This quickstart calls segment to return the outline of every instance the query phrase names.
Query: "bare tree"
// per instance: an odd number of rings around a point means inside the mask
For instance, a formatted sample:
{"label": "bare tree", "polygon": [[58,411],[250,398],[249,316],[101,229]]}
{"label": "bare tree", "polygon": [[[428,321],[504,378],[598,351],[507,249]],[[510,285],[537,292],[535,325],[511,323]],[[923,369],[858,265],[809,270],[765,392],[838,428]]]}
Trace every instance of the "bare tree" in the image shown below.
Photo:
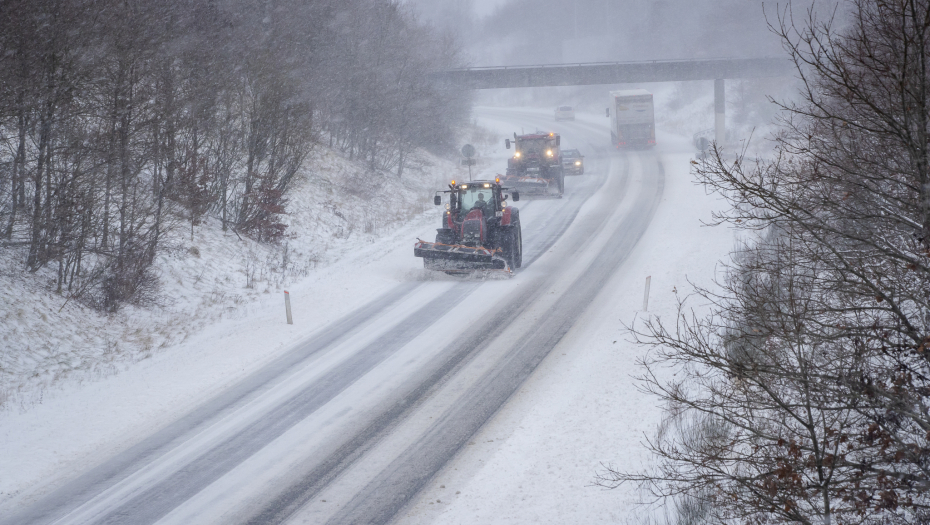
{"label": "bare tree", "polygon": [[[660,458],[657,472],[628,473],[607,469],[600,480],[607,485],[633,480],[646,483],[659,496],[682,493],[711,500],[715,519],[817,523],[881,520],[914,522],[930,504],[930,420],[928,416],[930,321],[930,180],[928,172],[930,4],[923,0],[851,1],[849,23],[837,31],[835,20],[820,21],[811,11],[799,28],[790,9],[779,11],[775,28],[795,62],[804,87],[802,103],[781,105],[785,114],[774,160],[754,164],[738,154],[734,159],[718,149],[693,170],[702,184],[728,198],[733,207],[717,219],[760,234],[759,240],[743,250],[718,291],[697,290],[714,305],[706,319],[689,316],[683,306],[674,327],[655,320],[634,332],[640,341],[657,349],[646,360],[645,388],[669,402],[672,432],[662,432],[650,445]],[[657,371],[664,365],[677,366],[683,373],[669,383]]]}
{"label": "bare tree", "polygon": [[411,151],[419,147],[448,148],[454,127],[466,117],[464,98],[430,80],[429,73],[455,55],[393,0],[164,0],[2,0],[0,8],[0,247],[13,250],[32,273],[57,264],[57,291],[109,310],[152,297],[156,282],[152,267],[169,229],[186,220],[192,235],[203,217],[216,214],[224,226],[263,242],[274,242],[283,237],[288,192],[323,132],[351,157],[362,159],[376,172],[401,174]]}

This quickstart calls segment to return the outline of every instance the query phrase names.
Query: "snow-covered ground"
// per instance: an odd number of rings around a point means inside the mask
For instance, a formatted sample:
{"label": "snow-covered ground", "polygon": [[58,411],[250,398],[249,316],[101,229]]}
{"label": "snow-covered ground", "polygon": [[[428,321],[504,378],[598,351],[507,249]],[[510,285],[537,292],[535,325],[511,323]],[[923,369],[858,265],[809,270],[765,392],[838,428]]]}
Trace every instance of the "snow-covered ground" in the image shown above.
{"label": "snow-covered ground", "polygon": [[[735,243],[732,229],[701,226],[721,204],[693,183],[688,171],[693,153],[687,137],[659,133],[656,153],[661,157],[666,175],[664,198],[642,241],[589,309],[590,314],[568,334],[504,408],[474,438],[469,444],[433,481],[399,523],[409,524],[618,523],[648,511],[637,507],[643,496],[632,485],[609,491],[593,485],[596,473],[607,463],[621,470],[634,470],[650,461],[642,441],[653,436],[662,415],[656,400],[636,389],[637,361],[645,350],[631,343],[624,327],[651,315],[673,320],[678,305],[676,295],[687,295],[691,282],[710,285],[720,259],[725,258]],[[652,276],[648,312],[643,312],[645,278]]]}
{"label": "snow-covered ground", "polygon": [[[0,512],[51,489],[47,479],[72,477],[156,430],[342,316],[403,281],[425,278],[410,250],[414,238],[431,234],[437,216],[428,201],[428,189],[464,170],[434,159],[403,192],[399,211],[392,180],[375,185],[369,207],[353,207],[337,196],[346,189],[334,186],[335,176],[308,178],[290,199],[306,201],[291,221],[291,232],[315,232],[289,240],[289,263],[284,263],[282,251],[248,244],[232,249],[216,226],[197,227],[193,240],[179,232],[175,252],[164,257],[162,279],[174,301],[152,316],[130,308],[115,318],[89,318],[39,287],[25,288],[6,271],[2,302],[16,306],[0,311],[0,341],[41,345],[27,354],[42,357],[18,363],[16,373],[31,367],[46,376],[40,381],[7,384],[7,405],[0,418]],[[630,344],[622,327],[645,315],[674,316],[675,292],[688,293],[687,279],[708,284],[717,263],[733,246],[732,231],[700,226],[720,204],[692,183],[689,170],[691,155],[690,136],[660,134],[656,153],[665,169],[665,196],[643,240],[600,295],[581,324],[576,325],[509,402],[446,467],[399,520],[405,523],[603,523],[629,518],[639,497],[633,486],[609,492],[591,485],[602,461],[627,470],[648,461],[640,441],[655,430],[660,414],[654,400],[637,391],[632,377],[642,349]],[[493,173],[501,144],[493,135],[473,138],[488,160],[479,166],[479,173]],[[319,172],[335,174],[351,167],[341,159],[321,153]],[[283,289],[290,291],[295,325],[284,324]],[[649,312],[642,312],[644,279],[652,276]],[[385,224],[372,222],[389,203],[394,216]],[[606,126],[606,119],[581,115],[578,120]],[[100,341],[112,341],[117,350],[100,351]],[[133,338],[153,338],[148,346]]]}
{"label": "snow-covered ground", "polygon": [[[154,304],[143,308],[127,305],[115,314],[98,313],[63,294],[54,293],[55,268],[46,268],[33,275],[22,268],[23,254],[12,247],[0,251],[0,410],[29,411],[33,404],[70,394],[70,385],[97,381],[181,345],[218,322],[248,319],[270,294],[279,303],[282,291],[290,285],[318,278],[328,267],[346,260],[356,265],[378,255],[404,227],[436,219],[428,198],[441,181],[468,172],[448,160],[424,154],[414,159],[401,180],[392,175],[367,174],[363,164],[351,162],[330,150],[318,146],[289,195],[287,238],[278,246],[257,243],[224,230],[218,217],[208,217],[193,229],[180,217],[155,265],[161,287]],[[295,309],[308,306],[295,297]]]}
{"label": "snow-covered ground", "polygon": [[[410,255],[413,240],[439,220],[430,200],[434,188],[468,172],[448,160],[423,155],[401,180],[365,180],[365,168],[323,148],[317,150],[298,185],[291,191],[288,239],[280,246],[263,245],[221,230],[219,220],[208,219],[190,234],[189,225],[173,231],[171,245],[156,262],[161,284],[159,305],[148,309],[128,306],[111,315],[102,314],[50,291],[41,272],[36,279],[17,266],[11,250],[0,253],[0,376],[0,507],[37,481],[77,473],[162,426],[206,398],[238,380],[339,317],[376,297],[399,280],[420,278],[417,264]],[[285,324],[283,290],[290,292],[295,325]]]}

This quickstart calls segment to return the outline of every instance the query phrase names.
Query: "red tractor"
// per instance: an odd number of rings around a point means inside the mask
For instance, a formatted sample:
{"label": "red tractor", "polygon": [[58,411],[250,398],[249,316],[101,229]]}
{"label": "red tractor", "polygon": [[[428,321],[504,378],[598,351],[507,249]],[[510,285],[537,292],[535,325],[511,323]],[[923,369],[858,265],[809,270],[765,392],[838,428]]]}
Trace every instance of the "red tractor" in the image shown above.
{"label": "red tractor", "polygon": [[[442,227],[437,230],[436,242],[417,241],[414,252],[415,256],[424,258],[424,268],[452,273],[460,273],[483,269],[496,269],[512,271],[522,266],[522,235],[518,209],[507,204],[508,195],[498,179],[491,181],[476,181],[458,184],[453,181],[448,190],[436,193],[434,204],[439,205],[443,202],[440,193],[449,193],[449,199],[442,217]],[[519,192],[512,191],[512,201],[519,201]]]}
{"label": "red tractor", "polygon": [[[515,133],[513,143],[515,152],[512,158],[508,160],[508,166],[504,182],[509,186],[527,195],[554,196],[561,198],[564,192],[564,176],[560,146],[560,135],[555,133],[538,133],[517,136]],[[511,146],[511,139],[505,139],[505,145],[508,150]]]}

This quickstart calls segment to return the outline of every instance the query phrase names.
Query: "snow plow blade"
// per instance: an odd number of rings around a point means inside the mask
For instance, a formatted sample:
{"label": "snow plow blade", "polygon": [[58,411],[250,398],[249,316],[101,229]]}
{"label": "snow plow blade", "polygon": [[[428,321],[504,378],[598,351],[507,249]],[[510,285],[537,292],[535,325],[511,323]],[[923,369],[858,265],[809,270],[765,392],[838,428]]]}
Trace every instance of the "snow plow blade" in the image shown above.
{"label": "snow plow blade", "polygon": [[446,271],[481,269],[507,269],[507,263],[499,254],[499,250],[490,250],[486,248],[461,245],[453,245],[418,241],[415,245],[414,256],[424,258],[428,268]]}
{"label": "snow plow blade", "polygon": [[518,191],[523,196],[539,196],[558,195],[558,186],[548,179],[535,177],[518,177],[513,176],[502,179],[502,183],[510,189]]}

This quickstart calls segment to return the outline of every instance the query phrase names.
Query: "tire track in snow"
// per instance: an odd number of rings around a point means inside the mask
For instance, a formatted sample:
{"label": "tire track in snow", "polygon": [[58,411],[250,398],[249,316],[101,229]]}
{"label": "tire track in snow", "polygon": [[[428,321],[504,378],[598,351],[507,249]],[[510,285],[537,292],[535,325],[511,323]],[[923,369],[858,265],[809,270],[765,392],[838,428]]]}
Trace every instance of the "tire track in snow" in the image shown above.
{"label": "tire track in snow", "polygon": [[[371,425],[332,455],[252,516],[246,523],[257,525],[282,522],[314,498],[332,480],[349,467],[377,442],[394,429],[398,422],[406,417],[420,405],[424,396],[438,388],[463,366],[482,352],[492,340],[504,330],[530,306],[547,287],[541,285],[530,287],[518,296],[509,298],[474,325],[481,328],[469,331],[472,335],[456,346],[443,352],[440,365],[434,367],[427,378],[410,391],[398,396],[400,400],[374,419]],[[575,220],[582,206],[593,193],[602,189],[607,178],[608,169],[603,165],[597,177],[589,176],[587,193],[567,193],[566,198],[559,201],[552,199],[535,200],[530,203],[546,202],[569,205],[568,213],[550,213],[541,230],[554,229],[532,254],[530,262],[535,261],[547,252],[562,236]],[[629,174],[623,174],[617,194],[625,194]],[[603,215],[592,221],[600,225],[612,210],[603,210]],[[610,152],[606,147],[598,148],[589,143],[597,152]],[[585,240],[575,238],[572,243],[580,246]],[[414,463],[419,451],[408,459]]]}
{"label": "tire track in snow", "polygon": [[411,445],[362,489],[327,524],[382,524],[390,522],[414,497],[424,486],[510,397],[571,328],[603,286],[629,255],[646,230],[659,203],[664,187],[664,171],[660,163],[656,163],[652,191],[647,187],[644,197],[617,227],[596,258],[572,284],[566,293],[537,320],[535,331],[516,343],[495,372],[484,377],[470,388],[469,392],[461,397],[462,401],[440,419],[421,440]]}
{"label": "tire track in snow", "polygon": [[149,487],[103,517],[94,519],[94,523],[118,525],[128,523],[153,523],[175,508],[181,502],[200,489],[215,481],[331,400],[362,376],[370,371],[444,315],[443,305],[450,301],[457,303],[475,290],[474,286],[462,282],[423,306],[378,339],[344,361],[321,380],[314,382],[223,442],[218,444],[176,473]]}
{"label": "tire track in snow", "polygon": [[340,319],[291,351],[281,356],[225,391],[139,443],[57,489],[27,510],[0,519],[1,525],[20,525],[24,523],[44,523],[58,520],[78,505],[128,478],[207,427],[238,409],[262,393],[270,389],[290,370],[330,347],[356,334],[381,313],[417,290],[423,283],[405,283],[390,290],[377,299]]}
{"label": "tire track in snow", "polygon": [[[476,324],[481,329],[469,331],[472,335],[453,348],[447,349],[433,366],[428,376],[413,389],[397,396],[399,400],[375,418],[370,425],[270,502],[246,522],[256,525],[282,522],[310,501],[329,483],[361,457],[377,442],[393,430],[396,425],[420,405],[425,395],[438,388],[463,366],[482,352],[492,340],[526,310],[544,290],[544,286],[532,286],[516,297],[511,297]],[[530,204],[545,202],[562,205],[547,216],[537,230],[545,235],[539,243],[540,235],[534,236],[534,247],[525,268],[545,254],[559,240],[575,220],[583,204],[597,191],[601,190],[607,179],[607,171],[605,167],[597,177],[590,177],[588,192],[567,194],[563,200],[548,199],[532,200]],[[625,175],[621,190],[625,191]]]}
{"label": "tire track in snow", "polygon": [[[375,300],[327,327],[294,350],[283,355],[221,394],[129,449],[60,487],[31,507],[16,515],[0,519],[2,524],[43,523],[55,521],[72,522],[83,505],[118,491],[119,485],[152,465],[216,422],[233,415],[250,401],[273,388],[291,370],[324,351],[360,332],[381,314],[426,284],[422,283],[402,283]],[[331,382],[325,387],[309,388],[285,402],[259,423],[254,421],[242,431],[209,449],[207,453],[154,485],[123,497],[116,508],[100,508],[83,515],[86,523],[152,523],[248,456],[262,443],[285,431],[309,411],[302,403],[319,404],[339,390],[340,384]],[[602,176],[582,192],[562,200],[545,218],[545,237],[532,237],[527,267],[544,254],[557,242],[572,223],[584,203],[603,183],[606,177]],[[425,307],[418,312],[426,315],[418,322],[414,314],[363,352],[367,356],[356,356],[356,372],[363,374],[366,367],[359,364],[376,365],[386,338],[396,350],[428,326],[428,321],[449,311],[431,303],[433,309]],[[360,434],[341,448],[318,472],[329,472],[329,480],[339,472],[338,464],[344,465],[365,450],[364,445],[375,434],[383,434],[389,427],[378,423],[390,422],[413,405],[401,405],[373,422],[368,432]],[[412,401],[440,382],[480,350],[480,345],[473,344],[462,347],[413,392]],[[463,298],[479,283],[464,283],[455,286]],[[359,374],[342,375],[342,388],[348,386]],[[500,322],[506,324],[507,316],[500,316]]]}

